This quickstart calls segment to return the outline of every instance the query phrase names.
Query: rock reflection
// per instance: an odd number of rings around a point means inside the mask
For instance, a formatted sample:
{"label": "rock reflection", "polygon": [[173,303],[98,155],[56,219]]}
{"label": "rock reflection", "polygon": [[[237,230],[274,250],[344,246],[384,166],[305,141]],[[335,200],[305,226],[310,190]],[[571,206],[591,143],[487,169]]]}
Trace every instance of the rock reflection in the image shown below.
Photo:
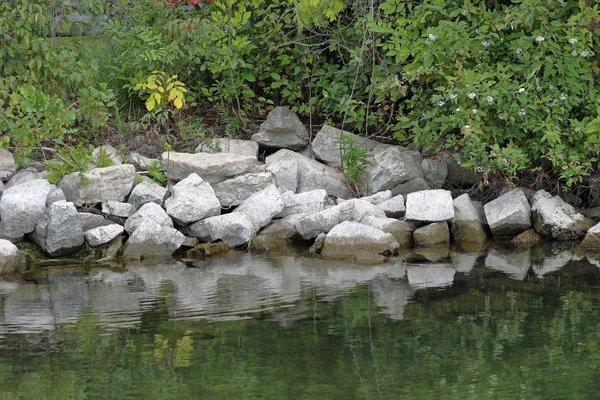
{"label": "rock reflection", "polygon": [[452,266],[445,264],[439,264],[435,265],[423,265],[409,266],[407,269],[408,285],[418,288],[436,288],[449,286],[453,283],[456,270]]}
{"label": "rock reflection", "polygon": [[526,276],[532,263],[531,260],[531,254],[529,249],[505,250],[491,249],[488,254],[485,261],[485,266],[488,268],[505,273],[507,275],[511,278],[517,280],[523,280]]}

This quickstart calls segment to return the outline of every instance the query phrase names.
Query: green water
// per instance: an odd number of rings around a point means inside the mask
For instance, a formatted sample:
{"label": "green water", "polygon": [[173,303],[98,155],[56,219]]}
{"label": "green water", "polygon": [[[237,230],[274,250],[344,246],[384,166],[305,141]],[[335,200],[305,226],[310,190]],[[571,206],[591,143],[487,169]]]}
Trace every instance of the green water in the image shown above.
{"label": "green water", "polygon": [[0,399],[470,399],[600,399],[600,263],[575,252],[548,249],[543,252],[493,250],[488,253],[457,253],[434,262],[416,262],[406,259],[373,266],[321,262],[310,258],[237,255],[219,260],[163,265],[130,265],[123,271],[77,268],[50,269],[19,282],[0,281]]}

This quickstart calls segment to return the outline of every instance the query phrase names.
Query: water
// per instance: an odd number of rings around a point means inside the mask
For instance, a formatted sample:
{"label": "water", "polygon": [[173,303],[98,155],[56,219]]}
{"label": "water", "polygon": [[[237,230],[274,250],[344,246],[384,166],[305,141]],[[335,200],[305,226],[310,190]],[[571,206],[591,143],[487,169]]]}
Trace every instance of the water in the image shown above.
{"label": "water", "polygon": [[600,263],[592,256],[568,249],[547,248],[539,250],[456,253],[433,262],[399,259],[387,264],[364,266],[295,256],[273,257],[236,253],[226,259],[164,265],[130,265],[124,270],[72,268],[51,269],[29,275],[21,282],[0,281],[0,399],[503,399],[600,399],[600,301]]}

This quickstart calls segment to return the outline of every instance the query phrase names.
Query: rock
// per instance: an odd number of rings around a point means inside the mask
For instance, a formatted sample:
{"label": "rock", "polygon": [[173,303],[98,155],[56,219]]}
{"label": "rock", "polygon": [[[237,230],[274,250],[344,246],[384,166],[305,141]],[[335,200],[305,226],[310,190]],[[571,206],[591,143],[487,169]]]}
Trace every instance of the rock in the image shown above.
{"label": "rock", "polygon": [[[266,158],[267,170],[274,174],[277,185],[285,191],[290,190],[299,193],[320,189],[324,189],[331,196],[345,198],[350,196],[351,192],[344,175],[340,172],[332,168],[288,150],[281,150]],[[293,170],[296,170],[296,189],[294,189],[293,176]]]}
{"label": "rock", "polygon": [[450,234],[447,222],[436,222],[417,229],[413,232],[413,239],[415,246],[422,247],[430,247],[442,244],[450,243]]}
{"label": "rock", "polygon": [[594,226],[588,230],[581,244],[582,248],[583,247],[589,248],[600,247],[600,223],[599,223]]}
{"label": "rock", "polygon": [[94,149],[92,153],[92,159],[94,164],[99,167],[117,166],[122,164],[121,159],[116,149],[110,145],[103,145]]}
{"label": "rock", "polygon": [[325,239],[321,255],[323,258],[332,259],[340,259],[353,258],[358,261],[380,261],[393,254],[398,247],[398,243],[396,242],[391,234],[369,226],[353,222],[347,221],[339,224],[330,230]]}
{"label": "rock", "polygon": [[242,140],[226,138],[214,138],[210,139],[205,139],[205,141],[196,147],[195,152],[203,152],[215,154],[218,153],[229,153],[252,157],[257,160],[258,156],[259,146],[255,141],[247,140]]}
{"label": "rock", "polygon": [[13,175],[10,179],[5,186],[5,190],[10,188],[29,181],[43,179],[42,174],[34,170],[23,170]]}
{"label": "rock", "polygon": [[329,203],[329,198],[326,191],[322,189],[296,194],[290,191],[283,193],[281,197],[282,197],[284,208],[276,217],[284,218],[291,215],[298,214],[315,213],[324,210]]}
{"label": "rock", "polygon": [[540,243],[544,241],[544,238],[540,235],[533,229],[528,230],[523,232],[512,239],[511,243],[518,248],[525,248],[523,249],[531,248],[536,246]]}
{"label": "rock", "polygon": [[56,187],[45,180],[39,179],[35,179],[12,187],[5,190],[0,200],[0,226],[5,238],[18,240],[26,234],[34,231],[38,220],[46,211],[46,203],[48,194]]}
{"label": "rock", "polygon": [[527,199],[522,190],[516,188],[506,193],[494,200],[484,205],[485,215],[488,223],[494,237],[513,237],[532,227],[531,212],[531,208]]}
{"label": "rock", "polygon": [[327,235],[324,233],[322,233],[318,235],[313,244],[309,249],[310,254],[320,254],[323,248],[325,243],[325,239]]}
{"label": "rock", "polygon": [[580,214],[570,205],[563,201],[560,197],[551,195],[544,190],[540,190],[534,196],[531,210],[533,214],[534,227],[539,234],[545,237],[557,240],[574,240],[583,238],[588,230],[595,225],[594,221]]}
{"label": "rock", "polygon": [[201,242],[197,239],[199,238],[190,237],[186,236],[184,242],[183,242],[181,247],[192,248],[197,246]]}
{"label": "rock", "polygon": [[314,156],[329,166],[336,167],[341,167],[341,154],[340,143],[342,134],[349,140],[353,141],[355,146],[364,147],[366,146],[367,151],[372,152],[375,147],[379,145],[379,143],[369,139],[358,136],[353,134],[324,124],[311,143]]}
{"label": "rock", "polygon": [[427,183],[424,178],[417,178],[408,181],[408,182],[400,184],[391,189],[392,195],[396,196],[401,195],[405,196],[410,193],[427,190],[431,189]]}
{"label": "rock", "polygon": [[128,202],[130,204],[137,210],[143,205],[151,202],[163,207],[165,197],[167,196],[167,188],[163,187],[157,183],[146,181],[142,182],[137,184],[133,189],[129,197]]}
{"label": "rock", "polygon": [[581,214],[589,218],[595,219],[596,220],[600,219],[600,207],[596,207],[592,208],[589,208],[585,210],[582,211]]}
{"label": "rock", "polygon": [[14,244],[7,240],[0,239],[0,275],[9,274],[19,270],[19,268],[23,259],[23,254]]}
{"label": "rock", "polygon": [[300,150],[306,146],[309,142],[309,133],[294,112],[284,107],[277,107],[267,115],[267,120],[260,125],[259,132],[253,135],[251,139],[260,145],[270,148],[284,148],[294,150]]}
{"label": "rock", "polygon": [[384,211],[387,217],[392,218],[400,218],[404,216],[406,211],[405,205],[404,203],[404,199],[402,195],[397,195],[385,201],[378,205],[379,208]]}
{"label": "rock", "polygon": [[430,188],[435,189],[441,189],[445,181],[448,174],[448,169],[446,161],[435,159],[423,159],[421,163],[421,167],[423,171],[424,177]]}
{"label": "rock", "polygon": [[89,246],[94,247],[98,247],[105,244],[110,242],[124,232],[124,228],[120,225],[116,224],[109,224],[111,225],[103,226],[99,227],[85,231],[84,234],[86,240]]}
{"label": "rock", "polygon": [[412,237],[415,227],[411,224],[405,221],[400,221],[396,219],[371,216],[367,216],[360,222],[364,224],[391,234],[397,242],[400,248],[412,247]]}
{"label": "rock", "polygon": [[104,216],[96,214],[84,212],[79,212],[78,215],[81,225],[83,233],[84,232],[98,227],[110,225],[115,223],[113,221],[109,220]]}
{"label": "rock", "polygon": [[453,200],[455,216],[451,221],[451,231],[454,242],[461,243],[485,243],[488,239],[484,224],[485,216],[482,207],[471,201],[469,195],[465,193]]}
{"label": "rock", "polygon": [[460,187],[470,187],[479,183],[480,177],[474,173],[470,170],[460,166],[457,161],[452,159],[453,160],[446,160],[447,167],[447,171],[446,181],[455,186]]}
{"label": "rock", "polygon": [[12,153],[6,149],[0,148],[0,179],[2,180],[6,179],[16,172],[17,168]]}
{"label": "rock", "polygon": [[272,174],[268,172],[264,172],[262,173],[252,173],[238,176],[213,185],[214,192],[222,207],[230,207],[239,205],[253,194],[258,192],[271,185],[276,184]]}
{"label": "rock", "polygon": [[304,218],[308,214],[296,214],[289,216],[282,219],[273,220],[264,228],[260,231],[260,235],[265,236],[275,237],[282,238],[293,238],[298,235],[296,229],[294,225],[299,221]]}
{"label": "rock", "polygon": [[58,201],[66,201],[66,198],[63,192],[60,188],[54,187],[49,193],[46,200],[46,206],[48,206]]}
{"label": "rock", "polygon": [[372,195],[371,196],[361,197],[361,200],[366,201],[370,203],[375,205],[379,205],[384,202],[392,198],[392,194],[390,190],[386,190],[386,191],[379,192]]}
{"label": "rock", "polygon": [[191,223],[210,217],[219,215],[221,210],[221,205],[214,192],[211,186],[195,173],[193,173],[186,178],[182,180],[171,188],[171,197],[165,201],[166,210],[176,223],[183,225]]}
{"label": "rock", "polygon": [[132,234],[143,220],[149,219],[158,224],[169,228],[173,228],[173,223],[167,212],[158,205],[154,203],[148,203],[144,205],[125,222],[124,229],[130,234]]}
{"label": "rock", "polygon": [[136,212],[136,208],[132,204],[115,201],[110,200],[102,203],[102,212],[106,214],[120,217],[127,218],[134,214]]}
{"label": "rock", "polygon": [[423,177],[423,172],[420,165],[416,163],[413,157],[408,153],[396,147],[389,147],[382,151],[379,151],[373,154],[373,160],[371,165],[367,167],[365,181],[372,192],[378,192],[390,189],[410,180]]}
{"label": "rock", "polygon": [[135,177],[135,166],[128,164],[102,168],[96,168],[84,173],[73,173],[63,177],[58,186],[62,189],[67,199],[72,202],[77,206],[81,206],[85,203],[97,203],[105,201],[112,200],[123,202],[130,193],[134,185]]}
{"label": "rock", "polygon": [[5,187],[4,183],[0,180],[0,196],[1,196],[5,189]]}
{"label": "rock", "polygon": [[149,166],[156,162],[161,162],[157,159],[153,159],[134,152],[130,154],[130,161],[136,164],[141,168],[144,169],[148,169]]}
{"label": "rock", "polygon": [[278,215],[284,208],[284,204],[279,191],[275,185],[271,185],[254,194],[237,207],[236,212],[245,214],[252,221],[253,229],[253,233],[255,233],[270,222],[274,216]]}
{"label": "rock", "polygon": [[165,173],[168,178],[174,181],[180,181],[195,173],[208,183],[213,184],[221,182],[239,175],[252,172],[256,163],[256,159],[252,157],[228,153],[220,153],[216,154],[204,153],[191,154],[187,153],[166,152],[162,154],[162,162],[165,169]]}
{"label": "rock", "polygon": [[196,237],[205,242],[212,242],[221,240],[232,247],[238,247],[248,242],[255,232],[252,222],[245,214],[238,212],[234,212],[228,214],[211,217],[195,223],[186,228],[186,232],[189,236]]}
{"label": "rock", "polygon": [[438,189],[434,190],[429,190],[411,193],[407,195],[406,206],[406,210],[405,219],[410,220],[429,222],[433,222],[448,221],[455,217],[453,201],[450,191]]}
{"label": "rock", "polygon": [[[159,224],[148,218],[140,222],[125,244],[123,255],[125,257],[145,258],[150,257],[160,257],[171,256],[183,243],[186,237],[180,232],[167,226]],[[141,210],[145,207],[155,203],[149,203],[143,206]]]}
{"label": "rock", "polygon": [[195,247],[185,252],[185,256],[190,257],[210,257],[219,254],[223,254],[227,252],[231,249],[229,245],[223,242],[216,243],[204,243],[196,245]]}
{"label": "rock", "polygon": [[64,201],[52,203],[48,208],[46,214],[39,219],[35,229],[34,240],[46,253],[52,257],[57,257],[70,255],[75,253],[83,247],[85,240],[78,213],[73,203]]}
{"label": "rock", "polygon": [[282,238],[264,235],[259,235],[252,238],[248,244],[248,251],[253,252],[268,252],[271,254],[278,253],[288,255],[297,253],[294,242],[287,238]]}

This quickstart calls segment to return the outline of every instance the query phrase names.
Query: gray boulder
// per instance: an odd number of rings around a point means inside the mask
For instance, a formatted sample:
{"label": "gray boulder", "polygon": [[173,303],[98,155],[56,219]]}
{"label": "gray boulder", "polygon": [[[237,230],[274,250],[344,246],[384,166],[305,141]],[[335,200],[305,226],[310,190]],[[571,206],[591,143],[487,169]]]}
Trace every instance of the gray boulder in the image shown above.
{"label": "gray boulder", "polygon": [[49,206],[46,213],[38,220],[33,237],[35,242],[51,257],[56,257],[70,255],[75,253],[83,247],[85,240],[78,213],[73,203],[64,201],[60,201],[54,203]]}
{"label": "gray boulder", "polygon": [[429,247],[450,243],[450,232],[448,228],[448,223],[444,221],[445,222],[436,222],[416,229],[413,233],[413,237],[414,245],[418,247]]}
{"label": "gray boulder", "polygon": [[28,170],[23,170],[13,175],[10,179],[5,185],[5,189],[8,189],[12,187],[29,181],[43,179],[43,177],[41,173],[35,170],[27,169]]}
{"label": "gray boulder", "polygon": [[409,153],[397,147],[389,147],[384,150],[373,153],[373,160],[371,165],[367,167],[365,180],[372,192],[378,192],[396,187],[396,186],[409,180],[423,177],[423,172],[421,167]]}
{"label": "gray boulder", "polygon": [[48,206],[55,202],[60,201],[66,201],[66,198],[63,192],[60,188],[54,187],[50,192],[47,197],[46,201],[46,205]]}
{"label": "gray boulder", "polygon": [[214,192],[222,207],[230,207],[238,205],[255,193],[256,193],[271,185],[276,184],[272,174],[268,172],[264,172],[262,173],[252,173],[239,176],[213,185]]}
{"label": "gray boulder", "polygon": [[227,138],[214,138],[210,139],[207,139],[202,143],[196,147],[195,151],[197,152],[214,153],[229,153],[252,157],[257,160],[258,156],[259,146],[255,141],[247,140],[242,140]]}
{"label": "gray boulder", "polygon": [[390,190],[384,190],[386,191],[379,192],[372,195],[371,196],[361,197],[361,200],[366,201],[370,203],[375,205],[379,205],[384,202],[392,198],[392,194]]}
{"label": "gray boulder", "polygon": [[284,204],[284,208],[276,217],[282,218],[296,214],[316,213],[325,209],[329,203],[329,198],[326,191],[322,189],[318,189],[312,191],[296,194],[290,191],[283,193],[281,196]]}
{"label": "gray boulder", "polygon": [[167,194],[167,189],[156,183],[147,181],[140,182],[133,189],[129,197],[128,202],[130,204],[137,210],[145,204],[150,202],[158,204],[159,206],[163,206],[165,198]]}
{"label": "gray boulder", "polygon": [[124,202],[134,186],[135,178],[135,166],[128,164],[123,165],[100,168],[96,168],[84,173],[73,173],[63,177],[58,186],[64,193],[67,199],[72,202],[77,206],[81,206],[85,203],[97,203],[112,200]]}
{"label": "gray boulder", "polygon": [[[123,254],[124,257],[145,258],[170,256],[182,245],[185,240],[185,236],[180,232],[167,226],[159,224],[150,219],[143,219],[130,236],[125,244]],[[154,204],[149,202],[147,205]]]}
{"label": "gray boulder", "polygon": [[153,159],[134,152],[130,154],[130,160],[141,168],[146,169],[155,162],[160,161],[157,159]]}
{"label": "gray boulder", "polygon": [[437,222],[450,220],[455,217],[453,203],[451,193],[446,190],[437,189],[435,190],[429,190],[411,193],[407,195],[406,206],[406,212],[405,216],[407,220],[411,220],[427,222]]}
{"label": "gray boulder", "polygon": [[0,200],[0,227],[5,238],[13,240],[19,240],[26,234],[34,231],[38,220],[46,211],[46,203],[48,194],[56,187],[45,180],[41,179],[37,179],[17,185],[5,190]]}
{"label": "gray boulder", "polygon": [[108,220],[105,216],[91,213],[83,212],[79,212],[78,215],[81,225],[83,232],[99,227],[114,224],[114,221]]}
{"label": "gray boulder", "polygon": [[267,160],[266,170],[273,175],[276,185],[282,193],[288,191],[296,193],[298,189],[299,172],[298,171],[298,161],[292,157],[288,159],[281,157],[274,159],[269,156]]}
{"label": "gray boulder", "polygon": [[134,214],[136,211],[135,207],[132,204],[109,200],[102,203],[102,210],[105,214],[112,215],[120,217],[127,218]]}
{"label": "gray boulder", "polygon": [[588,230],[581,244],[582,247],[591,248],[596,248],[600,247],[600,222]]}
{"label": "gray boulder", "polygon": [[144,205],[125,222],[124,229],[130,234],[134,232],[141,222],[148,219],[160,225],[163,225],[170,228],[173,228],[173,222],[170,217],[164,209],[155,203],[148,203]]}
{"label": "gray boulder", "polygon": [[116,149],[110,145],[103,145],[94,149],[92,153],[92,157],[93,163],[97,166],[116,166],[122,164],[121,159]]}
{"label": "gray boulder", "polygon": [[14,158],[11,152],[7,150],[2,148],[0,151],[0,180],[6,179],[16,172],[17,168],[15,163]]}
{"label": "gray boulder", "polygon": [[404,221],[400,221],[396,219],[371,216],[366,216],[361,222],[361,223],[381,230],[391,234],[398,243],[400,247],[410,247],[412,244],[412,234],[415,229],[414,225]]}
{"label": "gray boulder", "polygon": [[198,153],[192,154],[186,153],[166,152],[162,154],[162,161],[165,171],[167,177],[174,181],[180,181],[195,173],[208,183],[213,184],[226,180],[239,175],[252,172],[255,167],[256,161],[254,157],[228,153],[219,153],[215,154],[205,153]]}
{"label": "gray boulder", "polygon": [[454,186],[461,187],[470,187],[479,183],[480,177],[474,173],[470,170],[460,166],[456,160],[450,159],[452,160],[446,160],[448,174],[447,172],[446,181]]}
{"label": "gray boulder", "polygon": [[416,178],[408,181],[404,183],[398,185],[391,189],[392,195],[396,196],[401,195],[405,196],[411,193],[431,189],[424,178]]}
{"label": "gray boulder", "polygon": [[300,150],[306,146],[309,142],[309,133],[294,112],[284,107],[277,107],[267,115],[267,120],[260,125],[259,132],[253,135],[251,139],[260,145],[271,148],[285,148],[293,150]]}
{"label": "gray boulder", "polygon": [[255,231],[254,225],[248,216],[242,213],[236,212],[208,218],[193,224],[186,228],[186,231],[189,236],[196,237],[205,242],[212,242],[220,240],[232,247],[240,246],[248,242],[253,235]]}
{"label": "gray boulder", "polygon": [[89,246],[94,247],[98,247],[108,243],[120,235],[124,232],[123,226],[116,224],[112,224],[105,226],[101,226],[84,232],[84,236]]}
{"label": "gray boulder", "polygon": [[275,185],[271,185],[254,194],[237,207],[236,212],[243,213],[251,220],[253,227],[253,233],[255,233],[263,227],[270,223],[272,219],[282,211],[284,207],[284,204],[280,193]]}
{"label": "gray boulder", "polygon": [[344,259],[353,258],[358,261],[366,261],[375,262],[380,261],[393,254],[399,246],[391,234],[369,226],[354,222],[346,221],[337,225],[331,229],[325,238],[321,252],[321,257],[329,259]]}
{"label": "gray boulder", "polygon": [[422,159],[421,166],[423,171],[424,177],[430,188],[435,189],[441,189],[446,179],[448,173],[448,169],[446,161],[435,159]]}
{"label": "gray boulder", "polygon": [[451,221],[451,232],[454,241],[458,243],[484,243],[488,240],[485,225],[485,215],[481,206],[471,201],[469,195],[465,193],[453,200],[455,216]]}
{"label": "gray boulder", "polygon": [[171,188],[171,197],[165,201],[166,210],[176,223],[183,225],[195,222],[208,217],[219,215],[221,210],[221,205],[214,192],[210,184],[206,182],[196,174],[193,173],[186,178],[182,180]]}
{"label": "gray boulder", "polygon": [[526,196],[521,189],[517,188],[506,193],[494,200],[484,205],[485,216],[494,237],[513,237],[532,227],[531,208]]}
{"label": "gray boulder", "polygon": [[355,146],[366,147],[367,151],[371,152],[380,144],[372,140],[326,125],[324,125],[314,138],[311,144],[314,155],[325,164],[334,167],[341,167],[341,158],[342,152],[340,147],[341,137],[342,135],[353,142]]}
{"label": "gray boulder", "polygon": [[23,259],[23,253],[12,243],[8,240],[0,239],[0,275],[7,274],[14,272],[18,270]]}
{"label": "gray boulder", "polygon": [[385,212],[386,216],[390,218],[400,218],[404,216],[406,211],[405,205],[404,203],[404,199],[402,195],[397,195],[379,204],[378,207]]}
{"label": "gray boulder", "polygon": [[543,190],[539,190],[533,197],[532,210],[535,230],[542,236],[556,240],[574,240],[583,238],[588,230],[595,225],[594,221],[580,214],[570,205],[563,201],[560,197],[552,195]]}

